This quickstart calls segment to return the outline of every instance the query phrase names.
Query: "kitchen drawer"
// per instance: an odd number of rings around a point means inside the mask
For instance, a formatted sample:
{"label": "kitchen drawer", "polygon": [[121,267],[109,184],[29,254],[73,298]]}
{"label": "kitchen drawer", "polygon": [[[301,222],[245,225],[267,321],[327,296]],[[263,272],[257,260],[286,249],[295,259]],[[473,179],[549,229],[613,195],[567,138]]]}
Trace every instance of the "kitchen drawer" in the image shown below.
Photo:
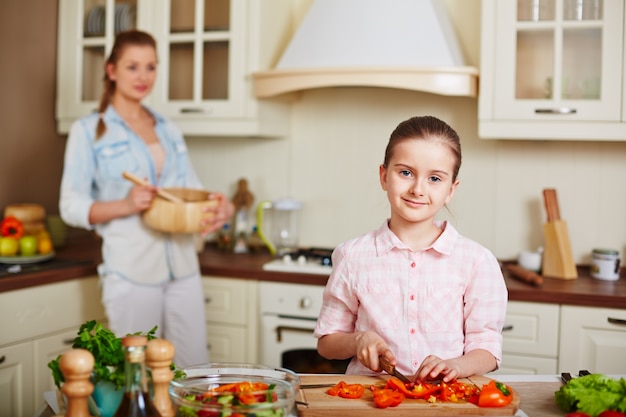
{"label": "kitchen drawer", "polygon": [[246,348],[250,346],[246,338],[246,332],[244,328],[234,328],[230,326],[214,325],[210,324],[206,326],[207,334],[207,340],[210,362],[234,362],[247,363]]}
{"label": "kitchen drawer", "polygon": [[206,320],[210,322],[227,323],[245,325],[247,322],[250,303],[248,290],[251,283],[247,280],[239,279],[203,277],[203,285],[205,300],[205,306]]}
{"label": "kitchen drawer", "polygon": [[499,374],[510,375],[552,375],[557,373],[557,359],[553,358],[537,357],[525,355],[506,354],[504,353],[500,369],[491,373],[495,375]]}
{"label": "kitchen drawer", "polygon": [[538,355],[552,358],[556,358],[558,354],[559,323],[560,319],[559,305],[527,302],[513,302],[508,302],[505,324],[505,330],[503,330],[503,352],[509,354]]}
{"label": "kitchen drawer", "polygon": [[37,337],[74,327],[78,328],[85,321],[94,319],[98,320],[106,316],[101,303],[101,295],[97,277],[91,277],[0,293],[0,328],[4,330],[0,334],[0,345]]}

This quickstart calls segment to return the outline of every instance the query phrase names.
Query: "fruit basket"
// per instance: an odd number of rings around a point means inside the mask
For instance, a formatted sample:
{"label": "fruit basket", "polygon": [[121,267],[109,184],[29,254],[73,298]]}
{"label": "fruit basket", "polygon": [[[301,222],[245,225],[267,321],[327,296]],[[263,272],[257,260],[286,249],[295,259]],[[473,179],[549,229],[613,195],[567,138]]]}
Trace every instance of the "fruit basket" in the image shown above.
{"label": "fruit basket", "polygon": [[278,417],[286,416],[295,411],[295,400],[299,391],[300,379],[298,375],[290,370],[282,368],[274,368],[262,365],[231,363],[210,363],[183,369],[188,377],[178,381],[172,381],[170,385],[170,394],[177,416],[192,417],[199,417],[209,415],[231,415]]}

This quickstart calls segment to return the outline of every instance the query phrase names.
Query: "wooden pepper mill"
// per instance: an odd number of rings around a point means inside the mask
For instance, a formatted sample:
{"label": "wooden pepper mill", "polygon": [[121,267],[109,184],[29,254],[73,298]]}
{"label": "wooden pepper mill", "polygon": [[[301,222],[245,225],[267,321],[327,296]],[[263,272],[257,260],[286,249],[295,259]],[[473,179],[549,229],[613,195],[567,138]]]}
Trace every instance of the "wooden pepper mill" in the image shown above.
{"label": "wooden pepper mill", "polygon": [[94,389],[92,384],[90,378],[95,362],[92,353],[84,349],[72,349],[62,354],[59,365],[66,381],[62,386],[62,390],[67,398],[67,409],[65,417],[89,417],[88,400]]}
{"label": "wooden pepper mill", "polygon": [[169,384],[173,378],[173,373],[170,367],[175,353],[175,349],[171,342],[164,339],[153,339],[148,342],[146,353],[146,363],[151,370],[154,392],[153,403],[162,417],[174,417],[175,413],[169,393]]}

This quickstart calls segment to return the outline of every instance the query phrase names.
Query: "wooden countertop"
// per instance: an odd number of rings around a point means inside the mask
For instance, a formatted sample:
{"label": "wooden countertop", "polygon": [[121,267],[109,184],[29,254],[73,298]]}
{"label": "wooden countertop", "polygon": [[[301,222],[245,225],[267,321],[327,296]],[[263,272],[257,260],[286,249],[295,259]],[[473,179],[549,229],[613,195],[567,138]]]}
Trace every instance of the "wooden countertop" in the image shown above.
{"label": "wooden countertop", "polygon": [[[621,278],[616,281],[602,281],[590,277],[588,266],[579,266],[579,278],[570,281],[545,277],[543,285],[535,287],[505,275],[505,279],[509,294],[509,300],[610,308],[626,308],[626,277],[623,269]],[[0,292],[8,291],[88,276],[96,274],[96,267],[101,260],[100,239],[92,233],[76,229],[70,229],[66,245],[56,250],[56,259],[83,261],[80,264],[48,270],[44,268],[39,272],[0,277]],[[315,274],[266,271],[261,268],[263,264],[274,258],[266,251],[253,254],[237,254],[218,251],[214,245],[207,244],[205,250],[199,254],[202,275],[315,285],[325,285],[329,276]]]}

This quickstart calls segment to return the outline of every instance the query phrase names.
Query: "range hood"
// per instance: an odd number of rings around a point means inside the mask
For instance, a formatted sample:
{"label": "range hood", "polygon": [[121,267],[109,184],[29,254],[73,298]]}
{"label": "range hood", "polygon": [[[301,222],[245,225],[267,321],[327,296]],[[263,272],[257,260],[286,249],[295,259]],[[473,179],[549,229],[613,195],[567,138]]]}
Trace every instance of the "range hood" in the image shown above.
{"label": "range hood", "polygon": [[275,69],[253,74],[255,95],[259,98],[272,97],[287,93],[316,88],[350,86],[378,87],[404,89],[453,96],[477,97],[478,73],[477,68],[465,66],[460,47],[442,0],[314,0],[310,8],[279,61]]}

